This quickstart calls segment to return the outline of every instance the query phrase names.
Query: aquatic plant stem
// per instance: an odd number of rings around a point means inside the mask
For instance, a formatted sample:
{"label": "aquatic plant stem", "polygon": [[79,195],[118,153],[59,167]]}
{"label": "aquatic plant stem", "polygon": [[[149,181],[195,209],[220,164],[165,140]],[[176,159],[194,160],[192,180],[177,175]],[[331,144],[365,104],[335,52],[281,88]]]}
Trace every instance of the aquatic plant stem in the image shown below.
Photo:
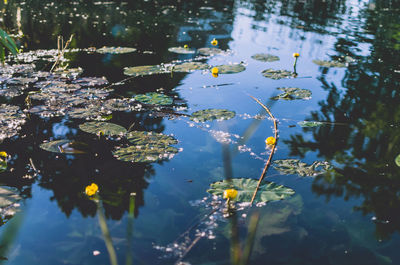
{"label": "aquatic plant stem", "polygon": [[118,265],[117,257],[116,252],[112,243],[112,239],[107,225],[105,216],[103,210],[102,203],[100,199],[101,198],[96,198],[97,210],[99,220],[99,224],[102,232],[104,241],[106,245],[107,250],[109,254],[110,262],[111,265]]}
{"label": "aquatic plant stem", "polygon": [[[50,72],[52,72],[54,68],[58,65],[59,61],[64,54],[67,48],[71,42],[73,37],[73,35],[72,33],[69,39],[66,43],[64,47],[63,48],[61,43],[61,50],[62,48],[61,53],[60,51],[58,55],[56,59],[56,60],[50,70]],[[60,43],[58,40],[58,49],[60,50]]]}
{"label": "aquatic plant stem", "polygon": [[278,136],[277,123],[275,118],[272,114],[270,110],[262,103],[256,98],[250,95],[248,95],[264,108],[272,119],[274,124],[274,137],[276,140],[276,141],[272,146],[271,152],[260,177],[256,188],[253,194],[250,204],[252,204],[255,198],[260,186],[263,179],[269,167],[272,160],[273,155],[276,148],[276,145],[278,140]]}

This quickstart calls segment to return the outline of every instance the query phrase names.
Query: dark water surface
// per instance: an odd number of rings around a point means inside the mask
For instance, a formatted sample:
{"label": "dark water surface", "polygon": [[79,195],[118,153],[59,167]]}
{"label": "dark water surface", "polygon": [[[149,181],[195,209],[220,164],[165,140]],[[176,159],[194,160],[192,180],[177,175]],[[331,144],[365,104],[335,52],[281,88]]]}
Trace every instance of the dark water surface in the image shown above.
{"label": "dark water surface", "polygon": [[[114,46],[135,47],[137,52],[124,54],[102,54],[83,51],[66,54],[70,67],[81,67],[85,77],[105,77],[112,84],[126,78],[123,67],[169,63],[175,60],[193,60],[197,55],[180,55],[169,52],[167,48],[187,45],[192,48],[212,47],[211,40],[216,37],[220,50],[231,50],[229,54],[204,58],[200,61],[213,66],[241,62],[247,70],[234,74],[222,74],[215,78],[207,71],[153,75],[135,78],[114,86],[109,98],[133,97],[137,94],[157,91],[173,98],[173,104],[161,113],[150,107],[139,111],[115,111],[109,121],[137,131],[152,131],[174,136],[179,142],[174,146],[181,151],[171,159],[153,163],[133,163],[120,161],[112,156],[113,143],[81,131],[78,126],[86,120],[63,117],[44,118],[31,113],[17,136],[0,143],[0,151],[5,151],[11,156],[7,171],[0,174],[1,185],[15,187],[23,198],[20,213],[0,227],[0,250],[5,264],[111,264],[99,221],[96,204],[84,194],[85,187],[94,181],[98,185],[108,226],[119,264],[175,264],[183,254],[182,264],[231,264],[232,248],[239,239],[242,251],[248,239],[249,221],[254,212],[259,212],[259,220],[249,264],[318,264],[333,265],[400,264],[400,168],[394,161],[400,150],[400,5],[398,1],[315,0],[293,1],[124,1],[10,1],[2,5],[1,27],[14,34],[23,33],[16,41],[26,51],[57,48],[57,35],[67,39],[74,33],[70,48]],[[212,197],[206,192],[211,183],[231,177],[258,179],[269,155],[264,140],[273,134],[273,124],[261,107],[249,95],[256,97],[268,106],[279,123],[279,139],[273,160],[298,159],[310,165],[315,161],[328,161],[333,169],[316,176],[286,175],[271,166],[267,174],[268,180],[293,189],[296,193],[289,199],[241,209],[232,217],[226,218],[217,212],[209,217]],[[68,139],[86,142],[95,151],[81,155],[52,154],[38,147],[43,141]],[[228,109],[237,113],[233,119],[195,123],[186,116],[168,115],[172,112],[187,114],[210,108]],[[275,80],[264,77],[260,72],[269,68],[293,71],[294,52],[299,53],[295,78]],[[311,90],[311,99],[274,99],[284,86]],[[26,109],[26,93],[13,98],[0,97],[0,102]],[[269,53],[280,57],[278,62],[262,62],[250,57],[258,53]],[[315,64],[313,60],[338,61],[344,67],[325,67]],[[323,126],[302,128],[298,121],[323,121]],[[38,61],[35,68],[49,70],[46,62]]]}

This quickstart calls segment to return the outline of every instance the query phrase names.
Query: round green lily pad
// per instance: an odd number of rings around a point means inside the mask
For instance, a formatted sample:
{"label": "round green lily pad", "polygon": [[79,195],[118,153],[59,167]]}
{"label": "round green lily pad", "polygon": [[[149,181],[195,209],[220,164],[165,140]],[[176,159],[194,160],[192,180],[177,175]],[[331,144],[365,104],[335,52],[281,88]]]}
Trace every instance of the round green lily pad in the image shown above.
{"label": "round green lily pad", "polygon": [[162,160],[166,160],[172,158],[174,154],[178,153],[178,149],[170,145],[173,145],[179,143],[174,137],[162,134],[151,132],[138,131],[134,131],[127,134],[127,139],[132,144],[126,147],[121,146],[116,148],[113,152],[114,157],[115,157],[119,160],[133,162],[156,162]]}
{"label": "round green lily pad", "polygon": [[326,123],[315,121],[302,121],[298,122],[298,125],[302,127],[318,127],[323,125]]}
{"label": "round green lily pad", "polygon": [[206,110],[202,110],[194,112],[190,117],[191,120],[197,122],[202,122],[216,120],[227,120],[232,118],[235,117],[235,112],[227,110],[228,109],[204,109]]}
{"label": "round green lily pad", "polygon": [[271,69],[267,69],[261,72],[264,77],[270,78],[276,80],[286,78],[292,78],[297,76],[297,74],[293,72],[285,70],[277,70]]}
{"label": "round green lily pad", "polygon": [[96,121],[90,121],[92,122],[87,122],[83,124],[80,124],[79,127],[82,131],[89,133],[91,133],[97,135],[102,133],[103,134],[107,136],[120,136],[124,135],[127,131],[125,128],[119,125],[112,123]]}
{"label": "round green lily pad", "polygon": [[97,51],[95,52],[105,54],[107,53],[112,54],[122,54],[135,52],[137,50],[136,48],[126,47],[103,47],[95,50]]}
{"label": "round green lily pad", "polygon": [[19,195],[17,190],[13,188],[2,186],[4,187],[0,187],[0,213],[1,225],[5,223],[15,215],[20,209],[20,203],[19,203],[22,199],[23,198]]}
{"label": "round green lily pad", "polygon": [[[253,194],[256,189],[258,182],[257,180],[244,178],[234,178],[236,179],[225,180],[216,182],[211,184],[210,189],[206,191],[217,196],[223,197],[224,191],[228,189],[234,189],[238,191],[236,198],[234,200],[238,202],[250,202],[252,198]],[[264,182],[260,186],[255,198],[254,202],[265,202],[276,201],[286,199],[292,196],[295,192],[294,190],[284,186],[271,182]]]}
{"label": "round green lily pad", "polygon": [[195,50],[187,48],[181,47],[170,47],[172,48],[168,48],[168,51],[179,54],[194,54],[195,52]]}
{"label": "round green lily pad", "polygon": [[218,74],[232,74],[241,72],[245,70],[247,68],[241,64],[230,64],[226,65],[219,65],[214,67],[218,68]]}
{"label": "round green lily pad", "polygon": [[252,58],[259,61],[266,62],[270,62],[279,61],[280,59],[279,57],[271,54],[263,53],[259,53],[252,56],[250,57]]}
{"label": "round green lily pad", "polygon": [[170,97],[163,94],[152,92],[148,92],[150,93],[136,95],[134,98],[136,100],[142,103],[154,105],[169,105],[173,103],[173,99]]}
{"label": "round green lily pad", "polygon": [[271,99],[276,100],[280,99],[285,100],[295,100],[300,99],[307,100],[311,98],[312,93],[310,90],[297,88],[291,87],[282,87],[276,89],[280,90],[284,92],[280,94],[279,95],[271,98]]}
{"label": "round green lily pad", "polygon": [[307,164],[297,159],[287,159],[283,160],[275,160],[273,163],[273,167],[281,173],[287,175],[292,174],[296,174],[302,176],[316,176],[324,173],[332,168],[332,166],[329,162],[325,161],[314,161],[311,165],[307,165]]}
{"label": "round green lily pad", "polygon": [[26,115],[22,112],[18,106],[9,105],[5,104],[0,104],[0,144],[5,138],[10,138],[18,134],[18,132],[21,128],[21,126],[25,123],[25,119]]}
{"label": "round green lily pad", "polygon": [[226,52],[218,48],[201,48],[197,50],[198,53],[205,56],[211,56],[220,54],[224,54]]}
{"label": "round green lily pad", "polygon": [[346,67],[346,63],[334,60],[330,61],[324,60],[313,60],[312,62],[318,65],[323,67],[332,68],[336,67],[338,68],[342,68]]}
{"label": "round green lily pad", "polygon": [[145,65],[145,66],[125,67],[124,70],[124,74],[130,76],[141,76],[159,74],[166,73],[170,72],[163,67],[159,65]]}
{"label": "round green lily pad", "polygon": [[205,70],[211,67],[208,64],[199,62],[186,62],[184,63],[172,66],[170,69],[171,71],[176,72],[191,72],[197,70]]}
{"label": "round green lily pad", "polygon": [[58,140],[49,142],[41,143],[40,148],[46,151],[47,151],[55,153],[72,154],[83,154],[89,152],[89,147],[86,143],[74,141],[72,140],[62,139],[64,140]]}
{"label": "round green lily pad", "polygon": [[400,167],[400,154],[396,156],[395,161],[396,165]]}

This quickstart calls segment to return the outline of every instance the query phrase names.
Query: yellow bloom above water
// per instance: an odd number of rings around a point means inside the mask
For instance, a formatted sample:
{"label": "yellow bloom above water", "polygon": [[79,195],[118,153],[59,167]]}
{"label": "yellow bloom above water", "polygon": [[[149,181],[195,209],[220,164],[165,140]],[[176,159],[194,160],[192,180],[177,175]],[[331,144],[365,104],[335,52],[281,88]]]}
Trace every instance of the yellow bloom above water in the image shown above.
{"label": "yellow bloom above water", "polygon": [[293,57],[297,58],[298,57],[301,55],[298,53],[293,53]]}
{"label": "yellow bloom above water", "polygon": [[276,139],[275,138],[271,136],[272,137],[268,137],[265,141],[266,144],[269,145],[275,145],[276,141]]}
{"label": "yellow bloom above water", "polygon": [[186,43],[184,46],[184,49],[188,49],[189,47]]}
{"label": "yellow bloom above water", "polygon": [[214,38],[211,42],[212,45],[214,46],[218,45],[218,41]]}
{"label": "yellow bloom above water", "polygon": [[211,70],[211,73],[214,74],[218,74],[219,73],[219,69],[217,67],[213,67]]}
{"label": "yellow bloom above water", "polygon": [[0,151],[0,157],[6,158],[8,155],[5,151]]}
{"label": "yellow bloom above water", "polygon": [[218,73],[216,74],[212,73],[212,75],[215,79],[216,78],[218,77]]}
{"label": "yellow bloom above water", "polygon": [[86,186],[85,191],[85,192],[88,196],[92,196],[96,194],[98,190],[98,185],[94,183],[90,184],[92,185]]}
{"label": "yellow bloom above water", "polygon": [[230,200],[231,199],[235,199],[238,193],[238,191],[234,189],[228,189],[224,191],[223,198],[226,199]]}

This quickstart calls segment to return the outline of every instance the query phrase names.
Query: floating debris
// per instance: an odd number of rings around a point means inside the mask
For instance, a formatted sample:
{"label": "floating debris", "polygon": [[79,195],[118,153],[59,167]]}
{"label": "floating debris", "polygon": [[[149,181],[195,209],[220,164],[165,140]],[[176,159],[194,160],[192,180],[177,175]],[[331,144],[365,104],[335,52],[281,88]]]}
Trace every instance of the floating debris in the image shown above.
{"label": "floating debris", "polygon": [[292,174],[296,174],[302,176],[316,176],[324,173],[333,168],[332,167],[332,166],[329,162],[325,161],[316,161],[309,165],[297,159],[286,159],[284,160],[275,160],[273,163],[273,167],[281,173],[287,175]]}
{"label": "floating debris", "polygon": [[79,127],[82,131],[93,134],[97,135],[102,134],[106,136],[123,136],[127,131],[125,128],[119,125],[113,123],[94,121],[90,121],[92,122],[87,122],[83,124],[80,124]]}
{"label": "floating debris", "polygon": [[170,97],[163,94],[152,92],[148,92],[150,93],[136,95],[134,98],[135,100],[145,104],[158,105],[170,105],[173,103],[173,99]]}
{"label": "floating debris", "polygon": [[49,142],[41,143],[40,148],[46,151],[53,152],[53,153],[74,154],[84,154],[89,152],[89,147],[86,143],[65,139],[61,140],[58,140]]}
{"label": "floating debris", "polygon": [[103,48],[96,49],[97,54],[98,53],[105,54],[122,54],[135,52],[137,50],[136,48],[126,47],[101,47]]}
{"label": "floating debris", "polygon": [[171,145],[177,144],[178,142],[174,137],[159,133],[140,131],[135,131],[128,133],[126,137],[132,145],[126,147],[122,146],[117,147],[113,152],[114,157],[115,157],[119,160],[131,162],[154,162],[171,159],[179,150]]}
{"label": "floating debris", "polygon": [[282,99],[283,100],[296,100],[300,99],[307,100],[311,98],[312,93],[310,90],[297,88],[291,87],[282,87],[276,89],[280,90],[284,92],[282,93],[277,96],[271,98],[271,99],[276,100]]}
{"label": "floating debris", "polygon": [[179,54],[194,54],[195,52],[195,50],[187,48],[188,47],[170,47],[172,48],[168,48],[168,51]]}
{"label": "floating debris", "polygon": [[0,107],[0,144],[5,138],[10,138],[17,135],[19,130],[21,129],[21,127],[25,122],[26,115],[22,112],[18,106],[9,105],[5,104],[1,104]]}
{"label": "floating debris", "polygon": [[265,69],[267,70],[262,71],[262,76],[276,80],[277,80],[285,78],[293,78],[297,76],[298,75],[294,72],[289,71],[285,70],[279,70],[269,69]]}
{"label": "floating debris", "polygon": [[252,56],[250,57],[253,59],[264,62],[270,62],[279,61],[280,59],[279,57],[271,54],[263,53],[259,53]]}
{"label": "floating debris", "polygon": [[227,120],[232,118],[235,117],[235,112],[227,110],[228,109],[207,109],[203,110],[197,111],[190,116],[190,120],[194,121],[195,122],[203,122],[215,120]]}
{"label": "floating debris", "polygon": [[[222,197],[225,191],[229,189],[234,189],[239,192],[234,200],[238,202],[250,202],[252,198],[253,194],[257,187],[258,181],[254,179],[242,178],[234,178],[234,179],[219,181],[211,184],[209,190],[207,190],[208,193]],[[254,201],[255,203],[266,202],[281,200],[288,198],[296,192],[294,190],[289,188],[282,185],[278,185],[272,182],[264,182],[260,186]]]}

